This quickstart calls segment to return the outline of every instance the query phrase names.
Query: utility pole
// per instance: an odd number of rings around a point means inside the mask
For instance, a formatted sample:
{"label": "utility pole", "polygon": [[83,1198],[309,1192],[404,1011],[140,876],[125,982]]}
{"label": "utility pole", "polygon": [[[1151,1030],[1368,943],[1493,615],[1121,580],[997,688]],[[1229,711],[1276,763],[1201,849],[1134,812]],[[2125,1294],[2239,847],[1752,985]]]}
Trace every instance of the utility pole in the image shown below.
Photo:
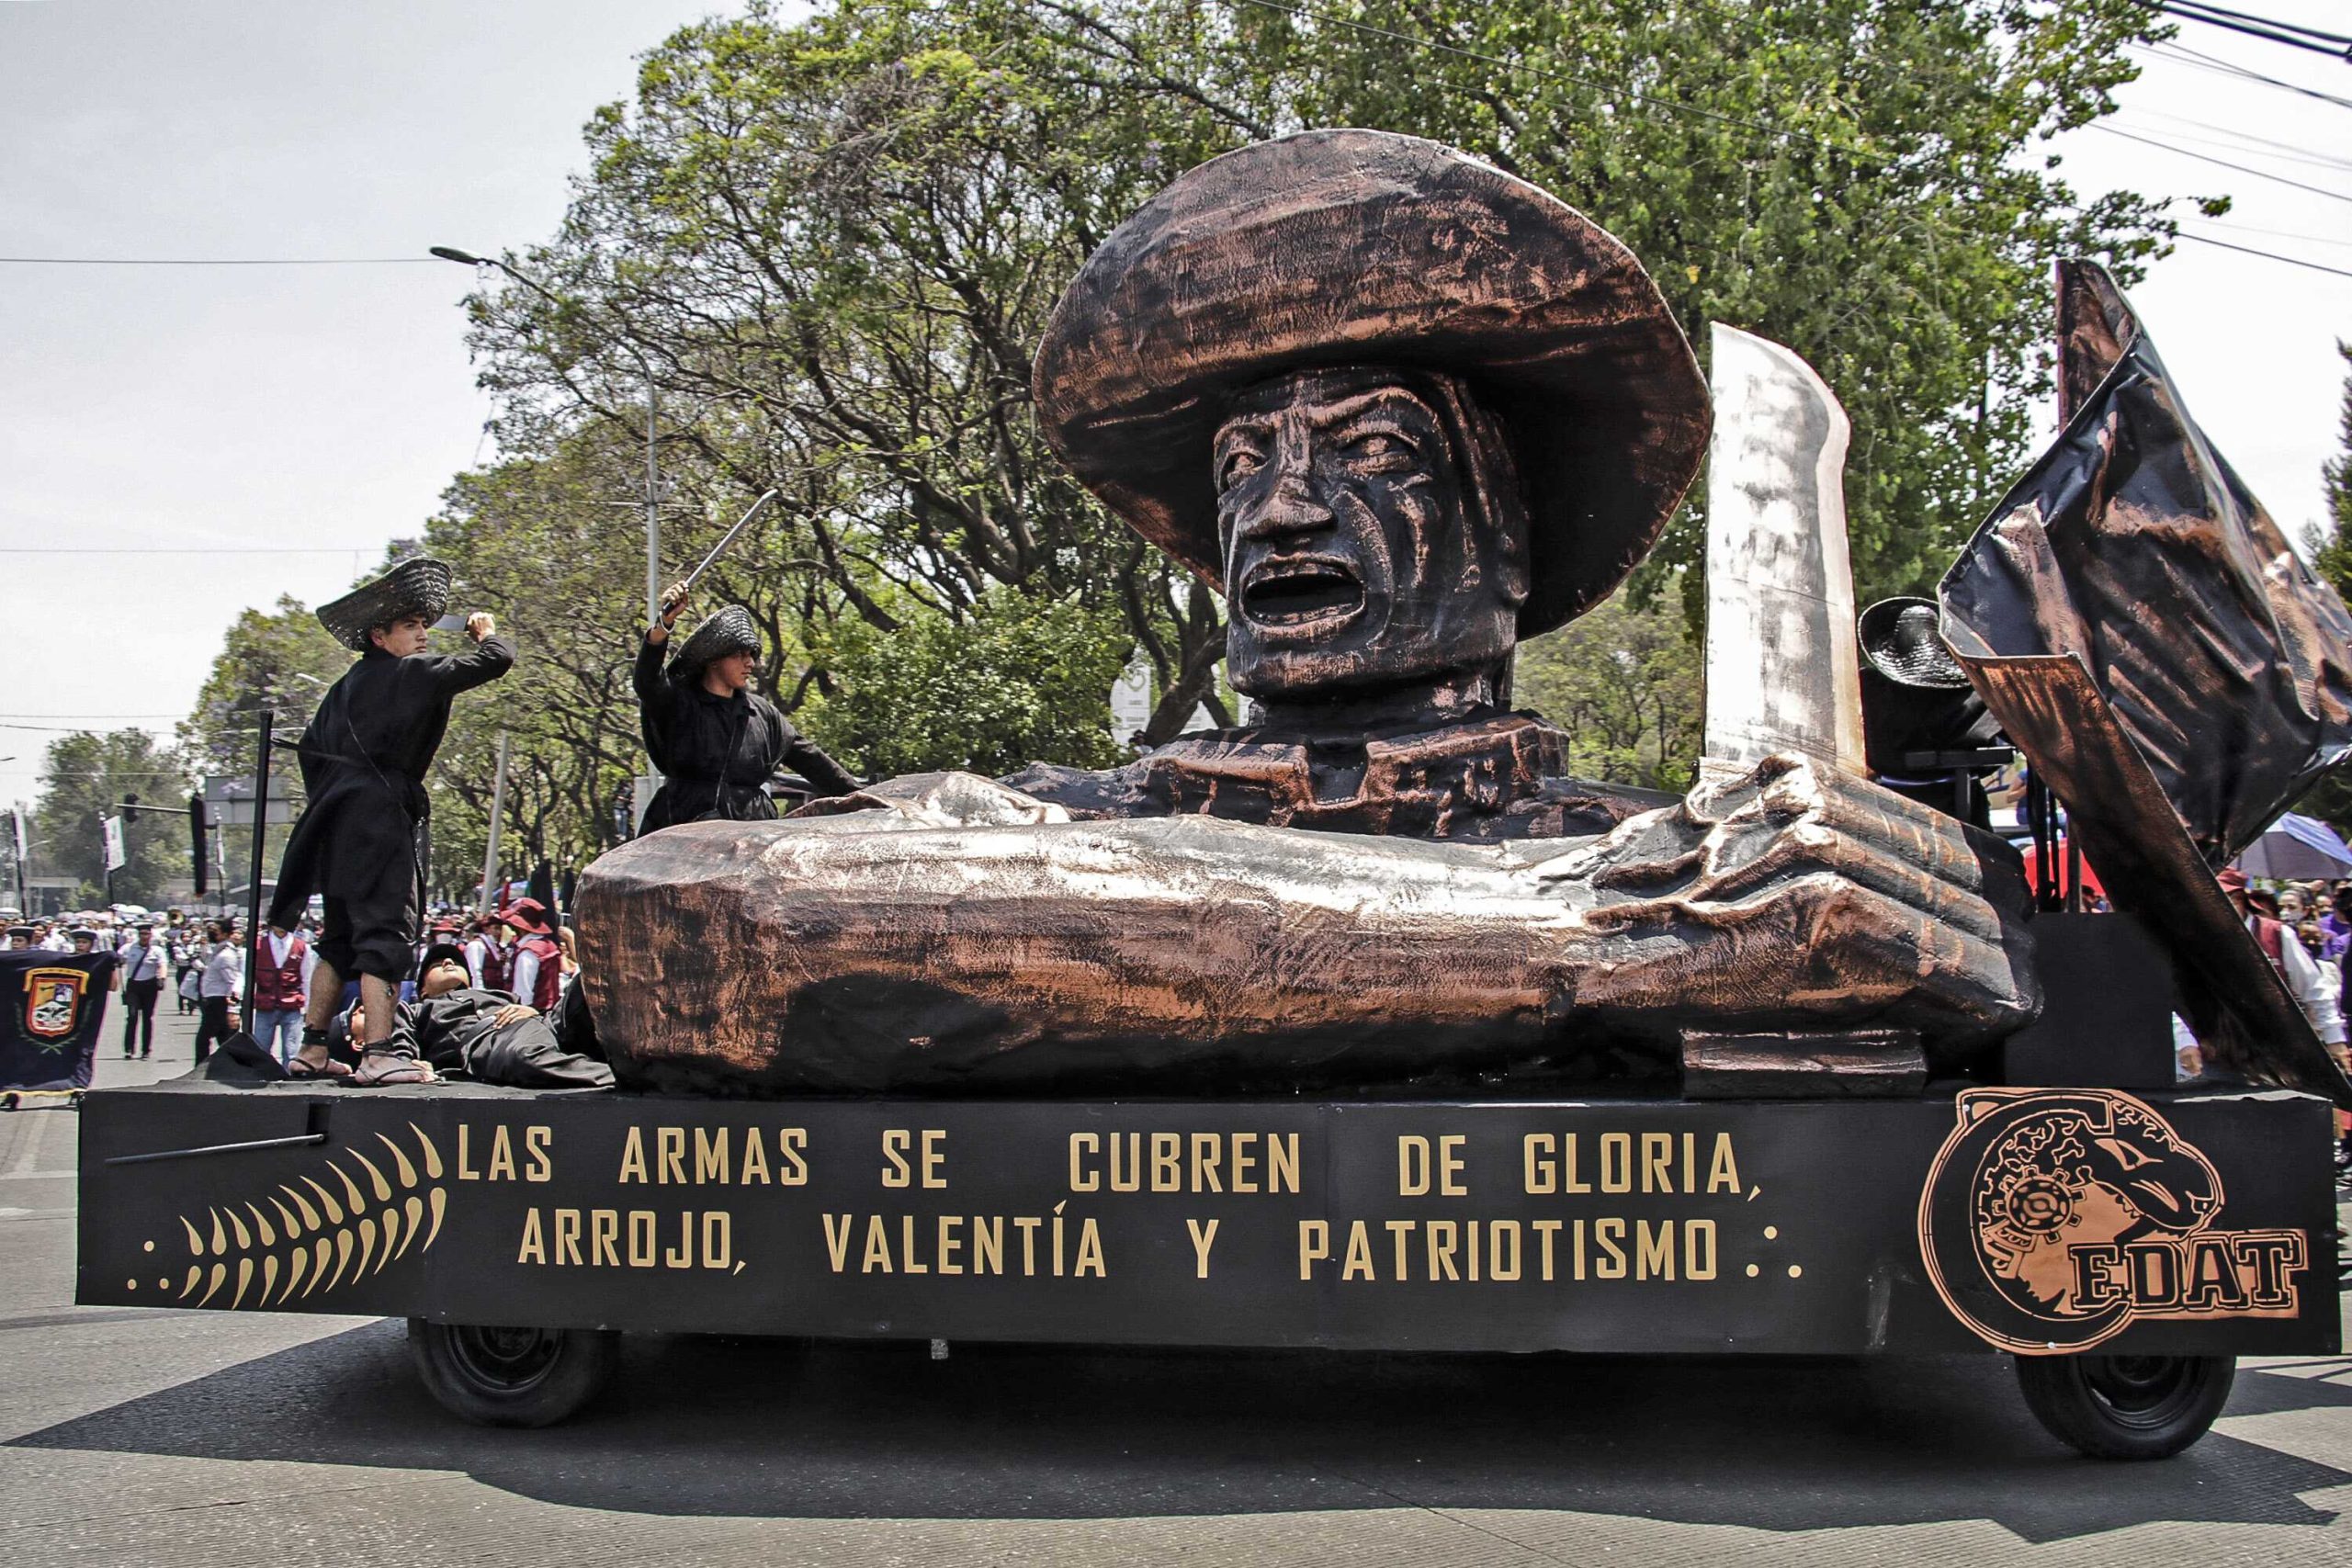
{"label": "utility pole", "polygon": [[248,909],[248,952],[244,970],[240,1016],[246,1030],[252,1027],[252,1006],[260,942],[263,904],[261,890],[268,804],[275,711],[264,706],[259,713],[259,732],[249,871]]}

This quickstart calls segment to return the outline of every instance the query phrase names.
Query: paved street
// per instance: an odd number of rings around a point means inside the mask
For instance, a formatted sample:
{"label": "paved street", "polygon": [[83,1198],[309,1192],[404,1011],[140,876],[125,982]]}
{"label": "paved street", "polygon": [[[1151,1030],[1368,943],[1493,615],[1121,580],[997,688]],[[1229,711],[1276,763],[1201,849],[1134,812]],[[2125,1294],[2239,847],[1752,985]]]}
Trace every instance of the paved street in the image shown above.
{"label": "paved street", "polygon": [[[2247,1363],[2216,1433],[2171,1463],[2109,1467],[2074,1459],[2034,1427],[2000,1359],[1891,1364],[1090,1353],[962,1346],[938,1364],[919,1345],[854,1348],[701,1339],[631,1340],[616,1387],[582,1420],[546,1433],[484,1432],[445,1418],[410,1376],[400,1325],[363,1319],[72,1307],[74,1117],[59,1110],[0,1116],[0,1561],[43,1563],[835,1562],[1542,1563],[1852,1561],[2346,1563],[2352,1545],[2352,1359]],[[101,1086],[186,1071],[190,1030],[173,1019],[163,1060],[145,1067],[101,1054]]]}

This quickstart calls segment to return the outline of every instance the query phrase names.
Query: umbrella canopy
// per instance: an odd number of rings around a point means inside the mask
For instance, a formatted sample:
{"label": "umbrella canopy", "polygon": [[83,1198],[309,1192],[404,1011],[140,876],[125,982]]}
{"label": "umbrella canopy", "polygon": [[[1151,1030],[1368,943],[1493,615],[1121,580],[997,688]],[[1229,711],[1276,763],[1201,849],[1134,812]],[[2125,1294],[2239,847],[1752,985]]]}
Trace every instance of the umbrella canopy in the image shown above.
{"label": "umbrella canopy", "polygon": [[2241,853],[2235,863],[2247,876],[2275,879],[2352,878],[2352,848],[2328,826],[2313,818],[2290,813],[2281,817]]}
{"label": "umbrella canopy", "polygon": [[[2062,895],[2066,889],[2068,861],[2066,838],[2062,834],[2054,841],[2052,857],[2054,882]],[[2024,860],[2029,886],[2038,886],[2041,881],[2040,854],[2030,840],[2018,845]],[[2109,897],[2089,860],[2084,859],[2081,863],[2083,888],[2086,894],[2101,897]]]}

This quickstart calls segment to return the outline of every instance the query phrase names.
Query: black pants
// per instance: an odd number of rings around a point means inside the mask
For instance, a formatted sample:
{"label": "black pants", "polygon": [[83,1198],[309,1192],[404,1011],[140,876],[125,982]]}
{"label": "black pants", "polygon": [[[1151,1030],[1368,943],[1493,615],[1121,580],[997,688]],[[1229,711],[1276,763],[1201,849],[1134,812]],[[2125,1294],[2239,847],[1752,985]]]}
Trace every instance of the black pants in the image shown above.
{"label": "black pants", "polygon": [[175,977],[175,994],[178,1014],[183,1015],[198,1010],[197,1004],[176,989],[177,986],[184,985],[188,976],[196,972],[194,966],[184,966],[178,970]]}
{"label": "black pants", "polygon": [[232,998],[224,997],[207,997],[199,999],[200,1021],[194,1048],[195,1059],[200,1062],[206,1059],[213,1043],[225,1039],[233,1032],[228,1022]]}
{"label": "black pants", "polygon": [[123,988],[124,1021],[122,1046],[126,1058],[133,1054],[135,1032],[139,1038],[139,1054],[144,1055],[152,1053],[154,1013],[161,987],[161,978],[126,981]]}

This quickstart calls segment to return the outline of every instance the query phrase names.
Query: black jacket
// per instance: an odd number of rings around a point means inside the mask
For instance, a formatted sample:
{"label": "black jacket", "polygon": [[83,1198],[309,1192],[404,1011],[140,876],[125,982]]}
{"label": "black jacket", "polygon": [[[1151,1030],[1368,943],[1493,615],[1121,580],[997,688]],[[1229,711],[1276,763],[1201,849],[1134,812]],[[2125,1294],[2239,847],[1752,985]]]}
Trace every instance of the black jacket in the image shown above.
{"label": "black jacket", "polygon": [[516,998],[504,991],[470,987],[398,1005],[388,1048],[396,1053],[419,1057],[445,1074],[460,1072],[478,1081],[526,1088],[609,1087],[614,1079],[607,1065],[563,1049],[548,1018],[537,1014],[503,1026],[492,1021],[503,1010],[516,1005]]}
{"label": "black jacket", "polygon": [[387,858],[422,861],[416,836],[428,813],[423,781],[443,738],[455,695],[499,678],[514,665],[514,644],[493,634],[462,654],[396,657],[374,648],[362,655],[326,694],[301,738],[298,750],[308,802],[288,840],[272,906],[272,922],[291,927],[311,894],[355,897],[374,885]]}
{"label": "black jacket", "polygon": [[640,827],[641,833],[703,818],[757,820],[776,816],[763,786],[779,769],[787,765],[805,775],[821,795],[846,795],[861,785],[813,743],[802,738],[772,702],[745,691],[722,698],[705,690],[698,681],[673,682],[662,671],[666,644],[642,644],[632,676],[648,753],[665,778]]}

